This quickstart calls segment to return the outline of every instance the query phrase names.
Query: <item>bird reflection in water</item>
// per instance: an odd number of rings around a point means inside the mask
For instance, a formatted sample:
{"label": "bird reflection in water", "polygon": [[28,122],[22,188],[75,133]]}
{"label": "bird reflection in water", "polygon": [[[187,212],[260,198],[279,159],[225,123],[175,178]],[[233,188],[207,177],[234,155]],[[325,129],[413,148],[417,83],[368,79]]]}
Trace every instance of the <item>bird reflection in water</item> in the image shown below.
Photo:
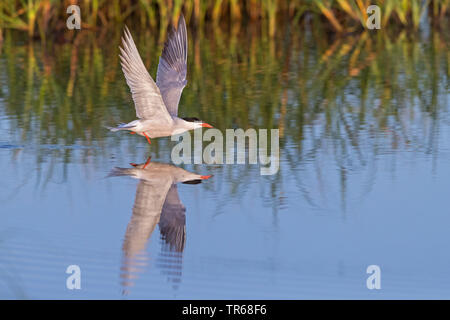
{"label": "bird reflection in water", "polygon": [[132,168],[114,168],[108,176],[112,177],[121,176],[129,176],[139,179],[131,218],[126,229],[123,245],[123,258],[121,272],[123,294],[128,294],[129,290],[133,285],[139,273],[143,273],[149,262],[149,257],[146,248],[147,242],[158,223],[161,237],[161,253],[157,264],[176,289],[181,281],[182,255],[186,240],[186,220],[185,213],[186,209],[180,200],[177,188],[177,183],[198,184],[212,175],[205,176],[196,174],[170,164],[151,162],[149,157],[146,163],[142,164],[131,163]]}

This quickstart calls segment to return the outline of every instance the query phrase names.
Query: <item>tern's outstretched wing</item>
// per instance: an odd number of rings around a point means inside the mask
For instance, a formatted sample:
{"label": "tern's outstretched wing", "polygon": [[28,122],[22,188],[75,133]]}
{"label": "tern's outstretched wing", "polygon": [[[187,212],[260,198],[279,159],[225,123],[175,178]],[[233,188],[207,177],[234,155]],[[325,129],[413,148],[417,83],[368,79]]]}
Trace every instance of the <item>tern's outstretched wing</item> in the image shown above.
{"label": "tern's outstretched wing", "polygon": [[172,30],[172,31],[164,45],[164,49],[160,58],[157,73],[156,83],[160,91],[166,107],[169,113],[173,116],[177,116],[178,110],[178,106],[182,91],[186,84],[187,64],[187,34],[185,21],[182,14],[179,19],[177,30]]}
{"label": "tern's outstretched wing", "polygon": [[183,251],[186,239],[186,218],[185,213],[186,209],[179,199],[179,197],[176,184],[173,184],[168,192],[163,206],[159,224],[161,235],[163,239],[169,245],[171,250],[179,252]]}
{"label": "tern's outstretched wing", "polygon": [[120,56],[122,68],[128,85],[130,88],[135,105],[137,118],[150,119],[154,118],[159,120],[163,123],[169,123],[173,121],[169,114],[162,98],[160,91],[154,81],[149,74],[144,65],[131,35],[127,27],[125,27],[124,37],[122,39],[122,47],[120,47]]}

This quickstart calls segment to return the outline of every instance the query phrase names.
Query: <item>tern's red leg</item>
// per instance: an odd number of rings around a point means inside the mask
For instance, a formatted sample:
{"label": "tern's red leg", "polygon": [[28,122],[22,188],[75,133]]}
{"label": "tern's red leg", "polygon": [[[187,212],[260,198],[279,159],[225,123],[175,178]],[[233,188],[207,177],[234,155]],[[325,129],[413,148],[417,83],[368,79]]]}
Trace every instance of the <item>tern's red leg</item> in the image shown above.
{"label": "tern's red leg", "polygon": [[143,132],[143,134],[146,138],[149,144],[151,144],[150,138],[147,136],[145,132]]}
{"label": "tern's red leg", "polygon": [[136,133],[131,131],[130,134],[134,134]]}
{"label": "tern's red leg", "polygon": [[149,156],[146,162],[143,167],[144,170],[149,163],[150,163],[151,157],[152,156]]}

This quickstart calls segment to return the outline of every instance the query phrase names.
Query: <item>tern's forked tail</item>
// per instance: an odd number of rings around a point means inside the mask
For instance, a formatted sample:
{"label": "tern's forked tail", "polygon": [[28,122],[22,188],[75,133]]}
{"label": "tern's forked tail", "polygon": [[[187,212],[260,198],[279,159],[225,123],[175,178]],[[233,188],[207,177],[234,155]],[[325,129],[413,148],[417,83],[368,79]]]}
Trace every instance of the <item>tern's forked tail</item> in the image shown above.
{"label": "tern's forked tail", "polygon": [[129,130],[136,126],[132,123],[125,124],[127,123],[121,123],[116,127],[112,127],[106,126],[106,128],[113,132],[119,131],[122,130]]}
{"label": "tern's forked tail", "polygon": [[111,177],[126,176],[135,176],[136,169],[134,168],[126,168],[114,167],[106,177],[107,178]]}

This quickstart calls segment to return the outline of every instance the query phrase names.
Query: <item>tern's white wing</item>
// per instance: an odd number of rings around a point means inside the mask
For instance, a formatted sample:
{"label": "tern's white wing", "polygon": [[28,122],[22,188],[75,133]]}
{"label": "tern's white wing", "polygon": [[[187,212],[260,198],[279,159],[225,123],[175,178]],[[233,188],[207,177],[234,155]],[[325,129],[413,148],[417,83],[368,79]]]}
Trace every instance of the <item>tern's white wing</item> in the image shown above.
{"label": "tern's white wing", "polygon": [[122,47],[120,47],[120,56],[122,68],[128,85],[130,88],[135,105],[137,117],[145,119],[157,119],[161,121],[161,123],[172,123],[172,118],[168,112],[158,88],[154,81],[149,74],[144,65],[128,28],[125,27],[124,37],[122,39]]}
{"label": "tern's white wing", "polygon": [[177,30],[172,31],[164,45],[164,49],[160,58],[157,73],[156,83],[160,91],[165,104],[169,113],[173,116],[177,116],[179,102],[183,89],[187,83],[186,79],[187,69],[187,34],[185,21],[182,14],[179,19]]}

